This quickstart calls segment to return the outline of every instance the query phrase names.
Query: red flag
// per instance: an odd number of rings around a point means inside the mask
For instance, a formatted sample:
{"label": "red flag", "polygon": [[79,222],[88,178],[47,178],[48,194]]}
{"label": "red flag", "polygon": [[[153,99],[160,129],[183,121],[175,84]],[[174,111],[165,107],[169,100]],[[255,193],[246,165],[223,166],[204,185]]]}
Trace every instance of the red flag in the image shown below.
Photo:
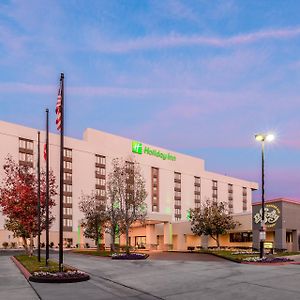
{"label": "red flag", "polygon": [[60,86],[58,93],[56,108],[56,122],[57,130],[61,131],[61,123],[62,113],[61,108],[62,108],[61,104],[62,98],[62,90]]}
{"label": "red flag", "polygon": [[44,144],[44,151],[43,153],[44,157],[45,162],[47,158],[47,146],[48,145]]}

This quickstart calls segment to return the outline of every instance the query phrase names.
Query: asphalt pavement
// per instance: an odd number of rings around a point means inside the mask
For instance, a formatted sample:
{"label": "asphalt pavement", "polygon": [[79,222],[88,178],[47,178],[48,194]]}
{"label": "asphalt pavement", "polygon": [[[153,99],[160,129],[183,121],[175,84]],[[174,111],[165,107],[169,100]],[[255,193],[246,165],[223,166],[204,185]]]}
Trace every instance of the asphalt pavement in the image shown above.
{"label": "asphalt pavement", "polygon": [[[163,253],[159,259],[159,254],[149,259],[141,261],[116,261],[108,258],[70,254],[65,254],[65,263],[75,266],[91,275],[91,280],[86,282],[66,284],[51,284],[31,283],[41,299],[62,299],[66,300],[89,299],[173,299],[209,299],[215,300],[249,299],[280,300],[284,299],[295,300],[300,300],[300,265],[263,266],[240,264],[223,260],[215,260],[208,256],[196,257],[194,253],[174,254]],[[37,299],[30,286],[18,271],[8,257],[0,257],[0,286],[2,291],[2,278],[5,278],[2,267],[3,263],[11,274],[9,282],[3,289],[9,291],[9,284],[15,298],[7,298],[5,293],[0,295],[0,299]],[[12,283],[16,277],[16,288]],[[25,292],[29,294],[24,298]]]}

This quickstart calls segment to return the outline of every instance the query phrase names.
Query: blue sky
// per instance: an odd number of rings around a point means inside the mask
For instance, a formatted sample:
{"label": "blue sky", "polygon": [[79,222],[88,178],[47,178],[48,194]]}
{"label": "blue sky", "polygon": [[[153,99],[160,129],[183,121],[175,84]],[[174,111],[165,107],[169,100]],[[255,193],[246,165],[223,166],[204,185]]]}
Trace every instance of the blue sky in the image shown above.
{"label": "blue sky", "polygon": [[[51,127],[54,132],[54,111],[60,71],[65,73],[67,113],[66,134],[79,138],[86,127],[95,128],[203,158],[208,170],[260,182],[260,145],[255,142],[254,133],[273,130],[277,137],[276,142],[266,146],[266,198],[283,196],[300,199],[300,144],[299,140],[300,124],[299,118],[300,104],[300,1],[229,1],[130,0],[84,1],[10,1],[0,0],[0,119],[43,129],[43,111],[48,106],[52,115]],[[254,198],[260,198],[258,191]]]}

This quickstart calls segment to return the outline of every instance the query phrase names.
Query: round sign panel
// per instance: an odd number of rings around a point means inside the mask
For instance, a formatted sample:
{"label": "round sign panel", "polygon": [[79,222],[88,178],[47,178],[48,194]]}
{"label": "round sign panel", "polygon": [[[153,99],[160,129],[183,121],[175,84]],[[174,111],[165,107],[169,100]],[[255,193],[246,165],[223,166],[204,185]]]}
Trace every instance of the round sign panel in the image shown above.
{"label": "round sign panel", "polygon": [[[265,207],[265,224],[267,228],[273,227],[277,224],[276,223],[280,216],[280,212],[279,208],[275,205],[271,204],[266,204]],[[262,209],[260,209],[259,212],[256,213],[253,218],[254,218],[254,223],[257,224],[261,223],[262,219]]]}

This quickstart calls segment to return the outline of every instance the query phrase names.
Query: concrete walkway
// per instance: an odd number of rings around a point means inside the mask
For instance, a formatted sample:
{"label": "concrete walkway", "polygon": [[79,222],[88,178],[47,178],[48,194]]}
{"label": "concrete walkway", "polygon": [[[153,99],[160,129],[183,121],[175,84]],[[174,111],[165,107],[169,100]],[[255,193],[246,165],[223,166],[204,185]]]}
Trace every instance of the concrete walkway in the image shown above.
{"label": "concrete walkway", "polygon": [[0,256],[0,299],[7,300],[34,300],[39,298],[35,292],[16,266],[12,261],[9,256]]}

